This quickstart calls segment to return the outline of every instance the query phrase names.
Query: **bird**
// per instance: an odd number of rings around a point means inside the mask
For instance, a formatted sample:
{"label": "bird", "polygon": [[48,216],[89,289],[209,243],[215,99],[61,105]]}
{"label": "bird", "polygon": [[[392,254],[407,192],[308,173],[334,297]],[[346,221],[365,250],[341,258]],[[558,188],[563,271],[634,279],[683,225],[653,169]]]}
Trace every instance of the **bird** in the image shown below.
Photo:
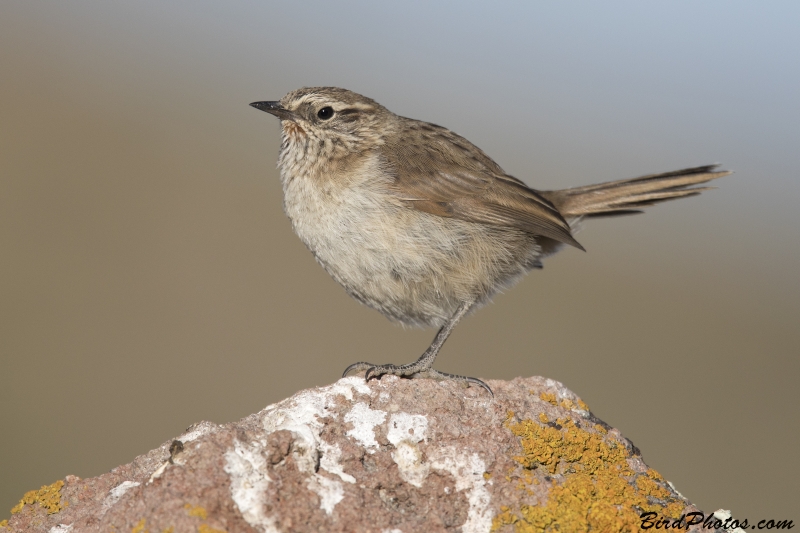
{"label": "bird", "polygon": [[359,362],[349,365],[343,375],[364,370],[366,381],[386,375],[456,381],[481,387],[492,396],[492,389],[481,379],[438,371],[432,366],[440,349],[460,320],[489,302],[494,294],[513,285],[531,270],[542,268],[544,259],[568,246],[585,250],[573,235],[581,220],[636,214],[655,203],[693,196],[711,188],[703,185],[731,173],[709,165],[560,190],[536,190],[510,175],[478,147],[445,127],[397,115],[372,99],[349,90],[335,87],[304,87],[290,92],[278,101],[260,101],[249,104],[280,119],[281,137],[278,164],[283,192],[283,206],[293,229],[321,266],[356,300],[378,311],[392,321],[403,325],[440,328],[429,347],[415,362],[400,365]]}

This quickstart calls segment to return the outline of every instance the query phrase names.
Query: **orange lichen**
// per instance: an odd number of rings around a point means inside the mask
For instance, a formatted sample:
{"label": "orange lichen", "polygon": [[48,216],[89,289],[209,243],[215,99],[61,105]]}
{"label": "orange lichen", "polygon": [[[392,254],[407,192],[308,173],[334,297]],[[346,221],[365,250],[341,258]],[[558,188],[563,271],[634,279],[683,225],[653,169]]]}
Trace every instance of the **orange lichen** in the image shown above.
{"label": "orange lichen", "polygon": [[65,484],[62,479],[50,485],[46,485],[37,490],[28,491],[19,502],[18,504],[11,509],[11,514],[16,514],[22,511],[26,505],[31,505],[38,503],[40,507],[46,510],[48,514],[54,514],[62,510],[63,508],[68,506],[68,502],[61,502],[61,495],[60,490]]}
{"label": "orange lichen", "polygon": [[665,487],[663,478],[651,469],[643,474],[634,472],[628,463],[630,452],[622,443],[607,436],[607,432],[590,432],[578,426],[572,420],[558,418],[556,427],[542,425],[532,420],[524,420],[513,424],[510,412],[505,426],[520,439],[523,455],[513,458],[528,472],[541,468],[559,479],[546,478],[550,486],[547,501],[540,505],[522,505],[516,510],[504,506],[493,520],[492,531],[511,525],[516,532],[568,531],[572,532],[639,531],[641,523],[639,516],[644,511],[656,511],[663,516],[677,518],[685,507],[684,503]]}

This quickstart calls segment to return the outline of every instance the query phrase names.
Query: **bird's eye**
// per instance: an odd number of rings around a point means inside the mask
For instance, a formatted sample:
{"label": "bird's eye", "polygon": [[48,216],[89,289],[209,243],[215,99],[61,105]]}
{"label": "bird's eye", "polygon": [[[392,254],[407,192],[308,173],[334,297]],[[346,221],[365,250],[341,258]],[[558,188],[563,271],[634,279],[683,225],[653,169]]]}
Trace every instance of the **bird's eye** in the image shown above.
{"label": "bird's eye", "polygon": [[332,107],[328,106],[322,108],[317,112],[317,116],[321,119],[323,120],[327,120],[329,119],[334,115],[334,111]]}

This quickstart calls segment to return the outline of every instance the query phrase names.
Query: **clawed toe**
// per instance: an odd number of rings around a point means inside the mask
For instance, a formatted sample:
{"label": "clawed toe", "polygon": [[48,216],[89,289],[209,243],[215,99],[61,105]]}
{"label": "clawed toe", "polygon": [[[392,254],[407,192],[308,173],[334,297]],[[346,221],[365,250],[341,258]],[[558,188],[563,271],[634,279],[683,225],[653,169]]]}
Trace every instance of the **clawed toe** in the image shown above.
{"label": "clawed toe", "polygon": [[481,387],[487,391],[492,398],[494,398],[493,392],[489,386],[483,381],[477,378],[470,377],[466,377],[467,383],[475,384]]}
{"label": "clawed toe", "polygon": [[368,381],[373,378],[380,379],[384,375],[395,375],[403,377],[405,375],[400,367],[392,364],[387,364],[383,365],[375,365],[366,370],[365,376],[365,380]]}
{"label": "clawed toe", "polygon": [[375,365],[365,362],[359,362],[351,364],[347,367],[343,373],[342,378],[346,377],[351,372],[357,372],[363,370],[368,370],[374,367]]}
{"label": "clawed toe", "polygon": [[371,378],[379,378],[386,372],[382,372],[378,366],[372,366],[366,370],[365,375],[365,381],[369,382]]}
{"label": "clawed toe", "polygon": [[378,365],[366,362],[359,362],[349,365],[344,372],[342,377],[346,377],[351,372],[358,372],[366,369],[365,377],[365,381],[368,381],[372,378],[379,378],[383,375],[389,373],[394,373],[398,367],[390,364],[384,365]]}
{"label": "clawed toe", "polygon": [[485,382],[477,378],[446,373],[430,368],[422,370],[415,370],[412,365],[399,366],[391,364],[377,365],[366,362],[359,362],[348,366],[343,375],[344,378],[351,372],[355,372],[366,370],[365,375],[365,381],[369,381],[374,378],[379,379],[384,375],[394,375],[410,379],[426,378],[441,381],[447,380],[460,382],[467,386],[471,384],[476,385],[481,387],[489,393],[491,397],[494,397],[493,391]]}
{"label": "clawed toe", "polygon": [[346,377],[350,372],[366,370],[365,376],[365,380],[368,381],[373,378],[378,379],[384,375],[395,375],[401,377],[408,377],[415,373],[415,369],[409,365],[398,366],[393,364],[388,364],[378,365],[366,362],[358,362],[347,367],[342,376]]}

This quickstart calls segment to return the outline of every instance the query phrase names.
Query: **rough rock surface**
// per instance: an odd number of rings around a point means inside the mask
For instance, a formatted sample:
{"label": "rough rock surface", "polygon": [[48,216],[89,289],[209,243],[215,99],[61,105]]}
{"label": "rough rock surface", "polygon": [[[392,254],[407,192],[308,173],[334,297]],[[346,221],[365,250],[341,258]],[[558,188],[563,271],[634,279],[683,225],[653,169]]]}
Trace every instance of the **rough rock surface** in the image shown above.
{"label": "rough rock surface", "polygon": [[220,425],[201,421],[174,440],[92,480],[72,476],[25,495],[8,520],[0,523],[0,533],[14,531],[63,533],[88,531],[143,532],[218,532],[361,531],[394,533],[460,531],[465,533],[497,531],[641,531],[641,512],[658,512],[658,518],[675,517],[698,510],[642,461],[639,451],[621,434],[593,416],[584,402],[560,383],[540,377],[489,382],[496,395],[492,400],[480,387],[463,388],[457,384],[389,377],[367,383],[353,376],[326,387],[303,391],[235,423]]}

